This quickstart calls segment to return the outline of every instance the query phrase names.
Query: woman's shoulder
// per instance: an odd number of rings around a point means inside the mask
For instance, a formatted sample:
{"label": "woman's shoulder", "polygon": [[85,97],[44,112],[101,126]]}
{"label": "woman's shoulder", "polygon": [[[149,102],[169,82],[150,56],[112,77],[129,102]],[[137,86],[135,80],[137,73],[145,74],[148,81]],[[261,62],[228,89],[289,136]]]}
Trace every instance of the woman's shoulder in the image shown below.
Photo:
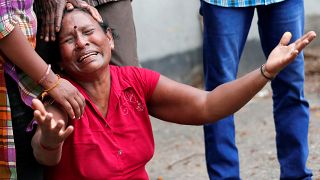
{"label": "woman's shoulder", "polygon": [[111,73],[123,74],[125,76],[123,77],[133,76],[131,75],[145,74],[147,75],[151,73],[159,74],[159,73],[153,70],[147,69],[142,67],[130,66],[118,66],[110,65],[110,69]]}
{"label": "woman's shoulder", "polygon": [[144,68],[140,67],[130,66],[121,66],[123,67],[116,66],[112,66],[111,64],[110,69],[110,73],[113,80],[116,80],[121,83],[122,82],[132,83],[136,85],[139,84],[144,85],[154,81],[152,80],[154,79],[158,79],[160,75],[158,72]]}
{"label": "woman's shoulder", "polygon": [[110,65],[110,71],[111,75],[115,75],[115,74],[121,79],[130,79],[140,77],[141,79],[141,74],[143,74],[148,70],[140,67],[130,66],[116,66]]}

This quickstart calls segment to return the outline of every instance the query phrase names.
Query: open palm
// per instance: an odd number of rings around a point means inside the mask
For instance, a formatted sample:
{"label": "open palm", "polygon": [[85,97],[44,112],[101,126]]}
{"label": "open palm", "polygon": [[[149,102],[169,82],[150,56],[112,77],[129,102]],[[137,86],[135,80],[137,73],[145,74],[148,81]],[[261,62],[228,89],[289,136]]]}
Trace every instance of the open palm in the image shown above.
{"label": "open palm", "polygon": [[266,63],[265,68],[266,72],[272,77],[273,77],[280,71],[295,59],[298,54],[316,37],[316,33],[314,31],[310,31],[300,38],[293,43],[292,43],[288,45],[292,36],[290,32],[288,32],[284,33],[281,39],[279,44],[275,47],[269,55],[268,59]]}

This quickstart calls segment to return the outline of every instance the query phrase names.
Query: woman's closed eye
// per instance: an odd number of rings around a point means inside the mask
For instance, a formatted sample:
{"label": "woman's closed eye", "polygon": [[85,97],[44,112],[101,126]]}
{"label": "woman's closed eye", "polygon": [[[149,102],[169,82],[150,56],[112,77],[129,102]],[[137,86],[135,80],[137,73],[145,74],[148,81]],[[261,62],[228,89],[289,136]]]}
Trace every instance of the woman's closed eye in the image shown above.
{"label": "woman's closed eye", "polygon": [[74,37],[70,36],[66,37],[61,40],[62,45],[64,43],[70,44],[74,42]]}
{"label": "woman's closed eye", "polygon": [[84,30],[83,34],[88,35],[90,35],[94,33],[94,29],[86,29],[88,30]]}

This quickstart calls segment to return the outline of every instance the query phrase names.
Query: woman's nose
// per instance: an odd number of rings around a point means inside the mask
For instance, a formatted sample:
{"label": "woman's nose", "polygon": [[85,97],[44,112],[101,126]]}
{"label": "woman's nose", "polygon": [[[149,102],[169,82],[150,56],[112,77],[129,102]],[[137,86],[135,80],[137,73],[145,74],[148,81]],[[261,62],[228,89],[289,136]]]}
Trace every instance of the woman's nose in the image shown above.
{"label": "woman's nose", "polygon": [[77,48],[83,48],[87,45],[89,44],[87,40],[86,39],[86,38],[79,36],[78,36],[76,40],[76,44],[75,44]]}

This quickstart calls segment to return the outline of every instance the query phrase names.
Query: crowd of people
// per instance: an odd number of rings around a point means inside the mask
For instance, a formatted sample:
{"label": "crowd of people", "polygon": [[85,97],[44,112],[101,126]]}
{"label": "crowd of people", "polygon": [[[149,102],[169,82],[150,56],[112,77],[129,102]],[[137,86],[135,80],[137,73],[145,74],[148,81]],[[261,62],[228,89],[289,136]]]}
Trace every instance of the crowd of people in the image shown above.
{"label": "crowd of people", "polygon": [[[307,137],[309,117],[308,104],[303,95],[303,56],[301,52],[317,35],[312,31],[303,35],[303,0],[272,1],[262,5],[253,3],[245,4],[232,2],[201,1],[200,13],[204,16],[204,67],[206,91],[176,82],[152,70],[141,68],[137,57],[135,29],[132,14],[131,0],[109,1],[54,1],[44,2],[40,0],[35,1],[35,7],[39,20],[37,52],[34,50],[36,41],[36,18],[33,12],[32,1],[21,1],[24,7],[15,1],[8,3],[1,0],[0,48],[1,52],[0,77],[1,82],[0,101],[1,110],[0,178],[7,179],[149,179],[145,166],[154,153],[154,143],[149,115],[173,123],[192,125],[204,125],[205,134],[207,167],[210,179],[240,179],[238,154],[234,141],[234,124],[232,114],[242,107],[262,88],[270,81],[274,92],[274,113],[277,135],[278,156],[281,168],[280,179],[311,179],[312,173],[306,166],[308,151]],[[238,79],[235,78],[239,61],[250,26],[253,13],[256,8],[258,13],[261,42],[267,61],[257,69]]]}

